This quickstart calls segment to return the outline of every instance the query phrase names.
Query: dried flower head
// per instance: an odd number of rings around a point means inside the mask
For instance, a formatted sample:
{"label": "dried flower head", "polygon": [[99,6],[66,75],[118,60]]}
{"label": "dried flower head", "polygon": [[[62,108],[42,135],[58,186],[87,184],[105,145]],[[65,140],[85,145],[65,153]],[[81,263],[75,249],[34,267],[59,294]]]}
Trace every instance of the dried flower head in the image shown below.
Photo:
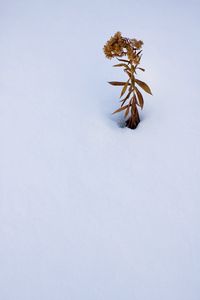
{"label": "dried flower head", "polygon": [[129,59],[130,60],[134,63],[138,63],[137,52],[138,49],[139,51],[142,47],[143,43],[141,40],[131,39],[124,37],[123,38],[120,32],[116,32],[115,35],[110,38],[105,45],[103,49],[106,57],[109,59],[111,59],[115,57],[120,57],[125,56],[127,55]]}
{"label": "dried flower head", "polygon": [[133,47],[135,47],[137,49],[141,49],[143,45],[143,41],[134,39],[131,39],[131,41],[133,45]]}
{"label": "dried flower head", "polygon": [[111,40],[108,40],[104,47],[104,52],[107,58],[110,59],[114,57],[119,56],[119,57],[123,56],[123,52],[124,42],[120,32],[116,32],[114,36],[109,39]]}

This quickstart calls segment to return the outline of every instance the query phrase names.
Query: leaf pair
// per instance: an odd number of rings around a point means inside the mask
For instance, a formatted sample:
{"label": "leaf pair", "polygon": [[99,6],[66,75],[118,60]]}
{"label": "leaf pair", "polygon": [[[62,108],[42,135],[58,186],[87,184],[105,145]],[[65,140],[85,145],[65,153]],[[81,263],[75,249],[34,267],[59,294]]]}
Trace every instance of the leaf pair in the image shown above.
{"label": "leaf pair", "polygon": [[[150,87],[144,82],[140,80],[134,78],[133,80],[132,78],[133,83],[132,81],[132,86],[135,81],[145,92],[146,92],[152,95],[152,93]],[[129,85],[130,85],[129,81],[127,82],[122,82],[114,81],[110,81],[112,82],[107,82],[110,84],[114,86],[124,86],[124,90],[126,91],[126,90],[128,86]],[[124,94],[123,92],[122,96]],[[126,89],[125,88],[126,86]]]}

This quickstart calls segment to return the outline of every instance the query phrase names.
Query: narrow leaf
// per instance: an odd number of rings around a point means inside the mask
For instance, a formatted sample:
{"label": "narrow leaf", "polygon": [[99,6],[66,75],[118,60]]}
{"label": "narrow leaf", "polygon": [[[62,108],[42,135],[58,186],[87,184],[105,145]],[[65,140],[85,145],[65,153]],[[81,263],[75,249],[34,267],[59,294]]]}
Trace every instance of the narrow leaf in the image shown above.
{"label": "narrow leaf", "polygon": [[122,59],[116,58],[120,61],[130,63],[130,61]]}
{"label": "narrow leaf", "polygon": [[126,106],[121,107],[112,113],[113,114],[120,112],[124,110],[128,107],[128,105],[124,105]]}
{"label": "narrow leaf", "polygon": [[[131,115],[134,116],[135,112],[136,104],[133,100],[131,107]],[[134,95],[135,97],[135,94]]]}
{"label": "narrow leaf", "polygon": [[123,67],[127,68],[128,66],[125,64],[121,63],[119,64],[113,65],[113,67]]}
{"label": "narrow leaf", "polygon": [[150,87],[144,82],[137,79],[135,80],[138,85],[146,92],[152,95],[152,93]]}
{"label": "narrow leaf", "polygon": [[128,116],[130,108],[130,106],[129,104],[125,112],[125,118]]}
{"label": "narrow leaf", "polygon": [[138,57],[142,51],[141,49],[137,54]]}
{"label": "narrow leaf", "polygon": [[114,86],[122,86],[126,84],[126,82],[122,82],[113,81],[109,82],[108,83]]}
{"label": "narrow leaf", "polygon": [[121,106],[123,106],[123,105],[130,96],[132,92],[132,90],[130,90],[126,97],[119,102],[122,102]]}
{"label": "narrow leaf", "polygon": [[133,99],[133,104],[136,105],[136,104],[139,105],[138,100],[137,102],[137,98],[135,94],[135,92],[132,99]]}
{"label": "narrow leaf", "polygon": [[136,68],[139,69],[144,72],[145,72],[145,69],[140,67]]}
{"label": "narrow leaf", "polygon": [[135,89],[137,96],[139,105],[141,108],[142,109],[144,105],[144,102],[143,97],[141,93],[136,86]]}
{"label": "narrow leaf", "polygon": [[129,79],[124,86],[121,93],[120,98],[123,96],[126,91],[129,84]]}

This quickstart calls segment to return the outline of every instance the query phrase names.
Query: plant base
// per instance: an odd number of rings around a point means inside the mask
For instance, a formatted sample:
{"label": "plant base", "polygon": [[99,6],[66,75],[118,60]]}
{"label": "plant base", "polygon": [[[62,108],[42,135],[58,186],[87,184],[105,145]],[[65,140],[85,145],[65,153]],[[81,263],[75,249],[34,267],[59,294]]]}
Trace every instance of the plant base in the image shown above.
{"label": "plant base", "polygon": [[127,127],[131,129],[136,129],[139,123],[140,123],[140,119],[139,114],[137,108],[136,108],[133,115],[130,116],[128,120],[127,119],[125,123],[126,127]]}

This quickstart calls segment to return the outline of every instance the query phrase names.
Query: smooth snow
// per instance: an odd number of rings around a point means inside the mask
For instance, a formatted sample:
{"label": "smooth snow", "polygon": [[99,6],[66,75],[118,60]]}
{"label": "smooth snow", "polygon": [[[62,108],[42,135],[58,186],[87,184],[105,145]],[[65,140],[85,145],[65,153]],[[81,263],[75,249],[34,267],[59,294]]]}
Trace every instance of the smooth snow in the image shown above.
{"label": "smooth snow", "polygon": [[[88,1],[42,1],[8,0],[0,2],[0,223],[0,300],[7,300],[180,300],[200,300],[200,142],[199,55],[200,1],[130,1]],[[111,112],[119,107],[119,89],[108,85],[106,81],[122,79],[126,75],[111,66],[116,62],[105,59],[102,48],[107,39],[119,29],[123,35],[144,39],[143,66],[147,71],[139,77],[151,85],[153,97],[145,94],[145,106],[141,115],[142,121],[136,131],[119,127],[121,116],[112,116]]]}

